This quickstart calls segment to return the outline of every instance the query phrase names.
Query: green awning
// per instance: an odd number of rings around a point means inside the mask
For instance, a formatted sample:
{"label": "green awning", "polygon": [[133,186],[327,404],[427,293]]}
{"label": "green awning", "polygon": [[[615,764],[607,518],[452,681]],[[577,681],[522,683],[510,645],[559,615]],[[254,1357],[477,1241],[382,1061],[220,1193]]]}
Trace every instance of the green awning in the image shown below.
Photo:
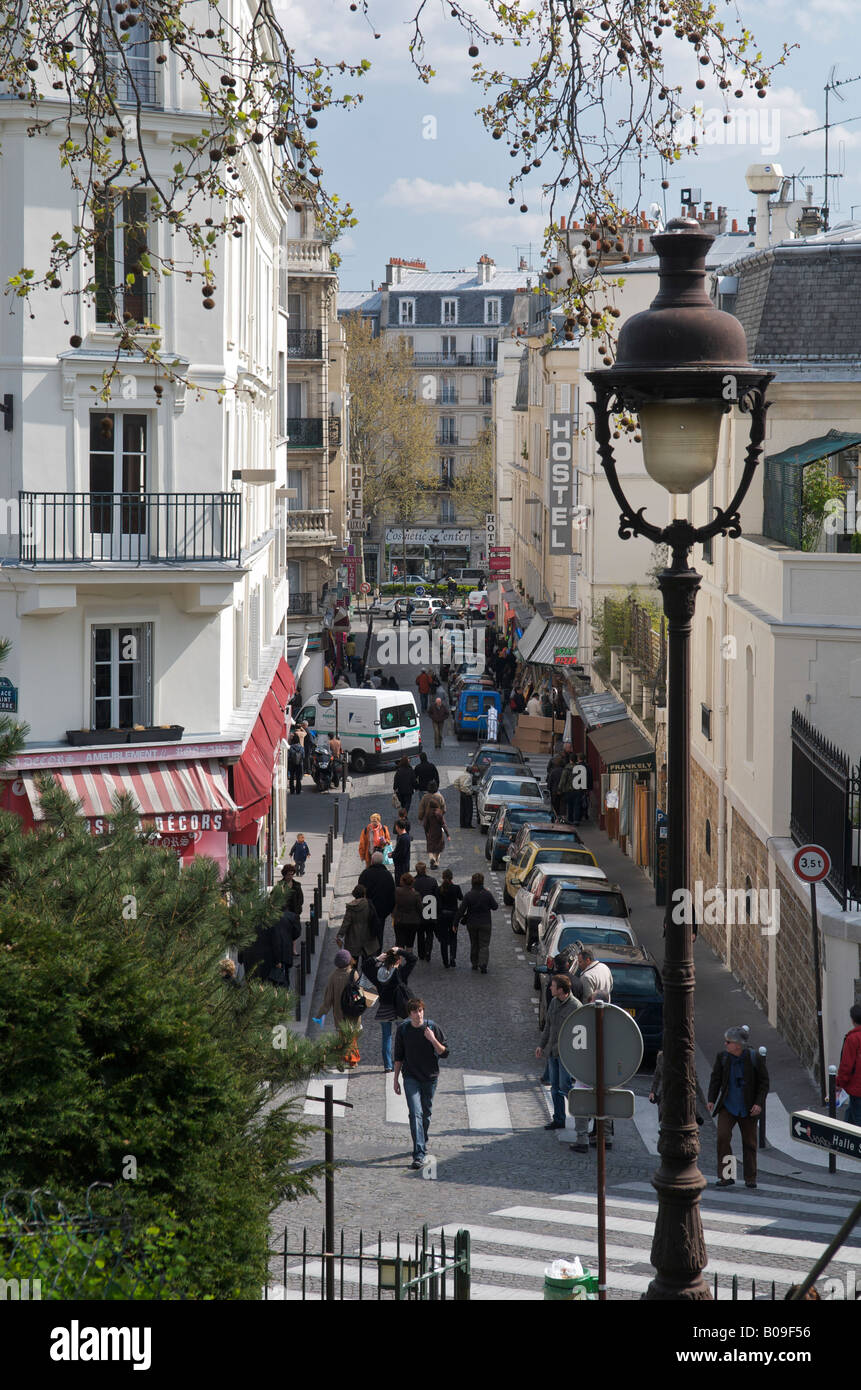
{"label": "green awning", "polygon": [[853,433],[845,433],[832,429],[825,435],[811,439],[802,444],[794,445],[778,454],[766,456],[765,463],[779,465],[788,464],[800,467],[857,445],[861,442],[861,434]]}

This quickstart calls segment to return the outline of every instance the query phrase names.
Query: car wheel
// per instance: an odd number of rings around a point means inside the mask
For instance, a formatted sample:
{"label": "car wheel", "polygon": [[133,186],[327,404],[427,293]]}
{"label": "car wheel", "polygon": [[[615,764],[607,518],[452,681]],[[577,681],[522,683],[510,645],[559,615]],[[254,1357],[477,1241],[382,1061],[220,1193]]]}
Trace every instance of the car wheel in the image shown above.
{"label": "car wheel", "polygon": [[351,762],[352,770],[356,773],[361,773],[367,770],[368,762],[367,755],[361,750],[354,750],[351,755]]}
{"label": "car wheel", "polygon": [[503,899],[504,905],[511,907],[514,903],[514,899],[504,888],[503,893]]}
{"label": "car wheel", "polygon": [[[536,990],[540,991],[542,983],[542,977],[535,972],[533,972],[533,985]],[[541,1006],[539,1002],[539,1010]]]}

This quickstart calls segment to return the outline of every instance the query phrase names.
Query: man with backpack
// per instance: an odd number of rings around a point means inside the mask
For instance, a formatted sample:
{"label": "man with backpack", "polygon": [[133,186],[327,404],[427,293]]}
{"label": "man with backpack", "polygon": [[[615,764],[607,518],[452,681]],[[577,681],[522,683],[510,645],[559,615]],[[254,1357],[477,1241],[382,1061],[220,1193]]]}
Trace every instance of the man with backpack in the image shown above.
{"label": "man with backpack", "polygon": [[414,771],[415,788],[423,794],[428,791],[435,792],[439,789],[439,776],[437,767],[429,761],[427,754],[423,750],[419,755],[419,762]]}
{"label": "man with backpack", "polygon": [[302,744],[295,734],[290,739],[287,758],[289,779],[289,794],[300,794],[302,780],[305,768],[305,758]]}
{"label": "man with backpack", "polygon": [[426,1149],[434,1096],[439,1076],[438,1058],[450,1056],[443,1030],[432,1020],[425,1021],[425,1005],[422,999],[414,998],[409,1001],[409,1018],[397,1030],[394,1053],[394,1091],[397,1096],[401,1094],[400,1078],[403,1074],[413,1148],[412,1170],[422,1169],[429,1161]]}
{"label": "man with backpack", "polygon": [[735,1163],[731,1153],[732,1131],[737,1123],[742,1135],[744,1185],[751,1190],[757,1187],[757,1121],[769,1089],[769,1077],[764,1057],[747,1046],[750,1028],[744,1025],[726,1029],[724,1050],[716,1056],[708,1091],[708,1111],[717,1116],[717,1163],[719,1176],[715,1185],[720,1189],[735,1185],[733,1174]]}

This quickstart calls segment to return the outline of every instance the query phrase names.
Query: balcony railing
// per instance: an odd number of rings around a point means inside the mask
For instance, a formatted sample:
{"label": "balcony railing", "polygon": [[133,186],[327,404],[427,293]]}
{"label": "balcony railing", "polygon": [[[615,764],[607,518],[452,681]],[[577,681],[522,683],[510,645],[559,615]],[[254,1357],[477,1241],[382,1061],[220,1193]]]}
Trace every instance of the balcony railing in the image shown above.
{"label": "balcony railing", "polygon": [[241,496],[237,493],[187,493],[177,494],[21,492],[19,496],[19,562],[27,564],[73,565],[107,562],[134,565],[157,563],[187,565],[202,562],[239,563],[241,547]]}
{"label": "balcony railing", "polygon": [[293,359],[318,359],[322,357],[322,330],[294,330],[287,330],[287,357]]}
{"label": "balcony railing", "polygon": [[309,509],[307,510],[285,510],[284,515],[284,529],[288,536],[324,536],[330,534],[330,511],[326,509]]}
{"label": "balcony railing", "polygon": [[445,433],[438,433],[435,438],[436,445],[441,447],[448,446],[457,446],[459,442],[459,438],[457,432],[449,432]]}
{"label": "balcony railing", "polygon": [[308,616],[316,612],[316,594],[309,592],[294,592],[290,592],[287,609],[288,615],[301,616]]}
{"label": "balcony railing", "polygon": [[294,273],[317,274],[328,274],[330,270],[330,249],[328,244],[320,241],[297,239],[290,239],[287,244],[287,262],[289,271]]}
{"label": "balcony railing", "polygon": [[458,392],[449,390],[441,392],[438,398],[438,404],[442,405],[457,404],[458,402]]}
{"label": "balcony railing", "polygon": [[121,105],[137,105],[139,100],[142,106],[156,107],[161,105],[158,74],[146,58],[126,55],[124,61],[118,57],[107,62],[105,74],[105,87],[114,94],[115,101]]}
{"label": "balcony railing", "polygon": [[496,352],[490,353],[470,352],[452,354],[417,352],[413,355],[414,366],[471,367],[488,367],[496,365]]}
{"label": "balcony railing", "polygon": [[319,448],[323,446],[323,417],[289,417],[286,421],[287,444],[289,448]]}
{"label": "balcony railing", "polygon": [[98,324],[121,324],[133,321],[140,323],[153,321],[154,294],[148,289],[135,286],[98,286],[96,290],[96,319]]}

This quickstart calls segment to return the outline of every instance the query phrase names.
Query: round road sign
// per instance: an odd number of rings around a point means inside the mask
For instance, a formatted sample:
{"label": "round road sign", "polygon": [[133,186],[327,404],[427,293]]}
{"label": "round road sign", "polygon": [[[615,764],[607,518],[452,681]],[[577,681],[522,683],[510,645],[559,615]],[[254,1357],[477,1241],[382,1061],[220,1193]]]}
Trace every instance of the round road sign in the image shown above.
{"label": "round road sign", "polygon": [[420,585],[415,588],[414,592],[416,597],[421,597],[425,596],[426,591],[423,586]]}
{"label": "round road sign", "polygon": [[828,851],[821,846],[813,844],[808,844],[800,848],[796,853],[793,859],[793,868],[797,876],[807,883],[817,883],[827,876],[831,868],[831,859]]}
{"label": "round road sign", "polygon": [[359,587],[361,593],[366,594],[371,591],[371,585],[368,581],[363,581]]}
{"label": "round road sign", "polygon": [[[641,1032],[634,1019],[626,1010],[611,1004],[604,1004],[603,1009],[604,1073],[603,1083],[606,1088],[622,1087],[637,1071],[643,1058],[643,1040]],[[560,1061],[570,1075],[590,1088],[595,1088],[597,1078],[596,1055],[596,1006],[592,1004],[582,1007],[567,1018],[560,1029],[558,1043]]]}

